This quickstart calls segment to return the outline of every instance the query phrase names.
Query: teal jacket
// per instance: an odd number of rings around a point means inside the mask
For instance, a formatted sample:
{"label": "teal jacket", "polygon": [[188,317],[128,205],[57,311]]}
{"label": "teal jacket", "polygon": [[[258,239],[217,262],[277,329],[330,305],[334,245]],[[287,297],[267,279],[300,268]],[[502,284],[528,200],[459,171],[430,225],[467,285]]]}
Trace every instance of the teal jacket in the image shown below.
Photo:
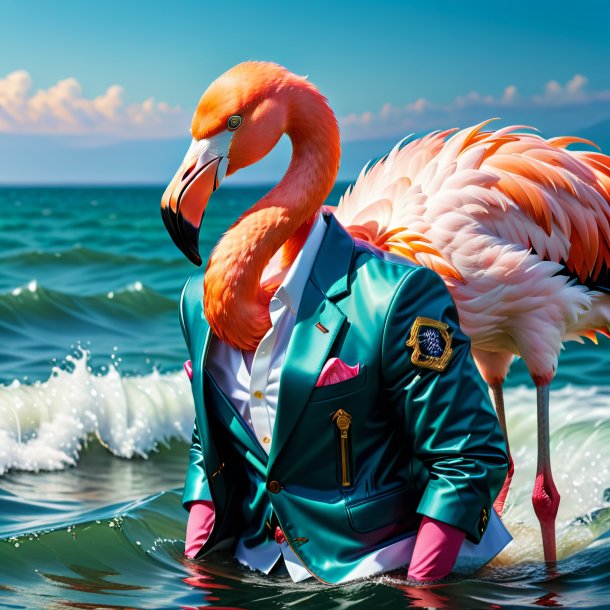
{"label": "teal jacket", "polygon": [[[282,369],[277,413],[270,454],[266,455],[253,434],[204,369],[210,334],[202,309],[203,270],[195,271],[185,286],[180,303],[181,323],[193,365],[195,423],[182,503],[186,509],[192,500],[213,500],[216,513],[215,525],[200,557],[221,542],[250,536],[253,545],[272,538],[271,519],[275,516],[293,550],[312,574],[324,582],[337,583],[366,555],[415,533],[423,514],[465,530],[467,539],[477,544],[486,529],[493,502],[506,476],[508,465],[507,448],[486,388],[471,358],[470,341],[460,330],[456,308],[441,278],[435,272],[379,250],[363,242],[355,241],[331,214],[323,216],[329,225],[304,291]],[[360,362],[359,375],[334,385],[314,387],[325,361],[337,356],[350,366]]]}

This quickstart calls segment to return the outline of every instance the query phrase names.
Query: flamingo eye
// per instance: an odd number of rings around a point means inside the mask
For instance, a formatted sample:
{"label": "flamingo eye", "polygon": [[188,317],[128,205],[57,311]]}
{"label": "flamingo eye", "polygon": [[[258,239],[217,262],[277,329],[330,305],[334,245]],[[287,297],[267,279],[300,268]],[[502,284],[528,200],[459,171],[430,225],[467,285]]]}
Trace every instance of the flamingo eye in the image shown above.
{"label": "flamingo eye", "polygon": [[232,115],[227,121],[227,126],[230,131],[234,131],[239,128],[242,122],[242,120],[241,116],[237,115]]}

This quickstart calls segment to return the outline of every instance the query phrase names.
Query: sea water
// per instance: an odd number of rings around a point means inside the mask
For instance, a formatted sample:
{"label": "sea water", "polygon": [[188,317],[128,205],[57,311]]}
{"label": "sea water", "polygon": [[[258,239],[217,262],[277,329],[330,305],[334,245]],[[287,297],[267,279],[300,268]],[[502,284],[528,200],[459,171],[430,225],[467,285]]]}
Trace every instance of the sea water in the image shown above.
{"label": "sea water", "polygon": [[[406,587],[400,575],[376,577],[347,586],[329,587],[310,580],[296,585],[281,577],[266,577],[237,565],[229,555],[219,553],[200,563],[183,557],[186,513],[180,505],[194,415],[190,386],[181,366],[187,356],[178,320],[178,301],[182,285],[194,268],[173,245],[160,219],[159,204],[163,187],[129,188],[2,188],[0,196],[0,608],[315,608],[380,607],[515,608],[537,606],[610,608],[610,341],[567,345],[551,393],[551,459],[561,500],[557,522],[559,562],[550,570],[542,561],[542,544],[530,499],[536,464],[536,395],[522,362],[514,363],[506,388],[507,419],[516,471],[504,519],[515,540],[488,566],[471,578],[456,578],[441,587],[418,589]],[[219,237],[267,189],[222,187],[213,197],[200,236],[204,260]],[[346,185],[338,186],[328,199],[335,204]]]}

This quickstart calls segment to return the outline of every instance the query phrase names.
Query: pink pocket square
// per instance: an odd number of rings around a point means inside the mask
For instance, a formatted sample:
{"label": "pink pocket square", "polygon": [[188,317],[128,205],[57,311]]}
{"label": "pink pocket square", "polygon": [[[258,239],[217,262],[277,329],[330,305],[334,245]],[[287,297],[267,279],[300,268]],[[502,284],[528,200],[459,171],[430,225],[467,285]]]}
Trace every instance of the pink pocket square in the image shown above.
{"label": "pink pocket square", "polygon": [[316,387],[326,386],[348,380],[349,379],[358,375],[360,370],[360,365],[359,363],[353,366],[350,366],[337,357],[332,357],[325,364],[316,383]]}

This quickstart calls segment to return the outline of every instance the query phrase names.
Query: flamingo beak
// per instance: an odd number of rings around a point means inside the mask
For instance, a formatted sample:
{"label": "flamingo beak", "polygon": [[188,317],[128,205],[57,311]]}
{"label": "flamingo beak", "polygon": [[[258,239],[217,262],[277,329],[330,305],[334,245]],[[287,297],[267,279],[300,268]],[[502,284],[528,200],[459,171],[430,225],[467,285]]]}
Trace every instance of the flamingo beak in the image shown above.
{"label": "flamingo beak", "polygon": [[179,249],[195,264],[201,266],[202,260],[199,251],[199,233],[206,207],[212,194],[219,186],[224,176],[228,162],[225,155],[220,153],[210,140],[193,141],[182,164],[163,194],[161,202],[161,212],[164,223],[172,239]]}

